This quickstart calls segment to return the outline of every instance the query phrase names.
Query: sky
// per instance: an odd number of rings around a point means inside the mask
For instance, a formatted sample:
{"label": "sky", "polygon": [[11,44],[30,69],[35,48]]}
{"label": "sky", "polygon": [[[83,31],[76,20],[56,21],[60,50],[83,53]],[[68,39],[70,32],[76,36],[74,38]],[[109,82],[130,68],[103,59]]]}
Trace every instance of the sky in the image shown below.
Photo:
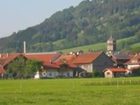
{"label": "sky", "polygon": [[3,37],[11,35],[14,32],[18,32],[19,30],[23,30],[29,27],[39,24],[45,20],[45,19],[50,17],[51,15],[60,10],[62,10],[71,6],[75,6],[79,4],[79,3],[84,0],[0,0],[0,38]]}

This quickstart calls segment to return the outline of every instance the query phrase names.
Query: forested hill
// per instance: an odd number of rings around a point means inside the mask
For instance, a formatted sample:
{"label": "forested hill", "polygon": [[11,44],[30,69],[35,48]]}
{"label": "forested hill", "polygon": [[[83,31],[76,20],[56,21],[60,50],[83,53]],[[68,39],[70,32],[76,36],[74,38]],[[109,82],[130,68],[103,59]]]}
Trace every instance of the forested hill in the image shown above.
{"label": "forested hill", "polygon": [[57,12],[40,24],[15,33],[8,37],[0,39],[0,51],[3,52],[11,52],[16,51],[20,52],[22,48],[22,42],[26,40],[28,47],[28,51],[51,51],[61,49],[68,48],[85,45],[102,42],[106,41],[111,34],[114,38],[119,39],[120,39],[128,37],[133,37],[133,40],[132,40],[128,42],[126,41],[121,48],[130,47],[127,45],[136,43],[140,41],[140,0],[84,0],[84,1],[79,4],[79,5],[75,7],[71,7],[62,11]]}

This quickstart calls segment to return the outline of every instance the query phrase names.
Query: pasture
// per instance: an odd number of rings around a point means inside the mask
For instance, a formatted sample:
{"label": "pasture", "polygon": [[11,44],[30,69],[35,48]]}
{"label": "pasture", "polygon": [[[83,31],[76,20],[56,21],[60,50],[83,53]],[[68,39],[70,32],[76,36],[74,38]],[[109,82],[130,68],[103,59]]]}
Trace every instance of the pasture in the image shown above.
{"label": "pasture", "polygon": [[98,79],[95,78],[91,79],[56,79],[36,80],[0,80],[0,105],[140,105],[140,78],[126,78],[108,79],[100,78],[102,79],[96,78]]}

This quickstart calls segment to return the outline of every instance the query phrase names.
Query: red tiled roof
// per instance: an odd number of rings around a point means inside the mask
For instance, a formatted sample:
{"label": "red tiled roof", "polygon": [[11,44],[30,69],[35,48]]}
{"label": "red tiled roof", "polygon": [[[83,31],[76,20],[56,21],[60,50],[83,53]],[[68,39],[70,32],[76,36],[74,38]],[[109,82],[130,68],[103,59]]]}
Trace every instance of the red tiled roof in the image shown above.
{"label": "red tiled roof", "polygon": [[[45,54],[39,53],[31,54],[33,53],[28,54],[14,53],[12,54],[1,54],[0,57],[0,65],[2,65],[2,67],[3,67],[9,63],[16,58],[20,56],[26,57],[28,59],[40,61],[42,62],[44,67],[47,68],[52,68],[56,69],[60,68],[60,65],[63,64],[63,63],[59,61],[60,59],[64,59],[65,58],[68,62],[68,67],[73,68],[78,67],[71,63],[71,62],[74,58],[76,56],[70,56],[72,55],[67,56],[65,55],[61,56],[61,55],[57,53],[53,54]],[[3,71],[1,67],[0,66],[1,71]],[[53,62],[56,61],[58,62]],[[56,60],[57,58],[58,60]],[[59,57],[60,56],[62,57]]]}
{"label": "red tiled roof", "polygon": [[53,59],[59,55],[61,54],[26,54],[25,56],[29,59],[33,60],[37,60],[43,62],[44,63],[48,63],[52,62]]}
{"label": "red tiled roof", "polygon": [[72,62],[76,57],[76,55],[66,54],[62,55],[54,62],[58,63],[56,62],[67,63],[72,63]]}
{"label": "red tiled roof", "polygon": [[[44,63],[43,65],[46,69],[50,68],[55,69],[60,69],[63,64],[64,63],[58,63],[60,64],[56,63]],[[77,68],[77,66],[73,64],[66,64],[68,68],[73,68],[71,69],[76,68]]]}
{"label": "red tiled roof", "polygon": [[66,68],[70,68],[73,69],[77,68],[77,66],[73,64],[66,64],[68,63],[64,64],[66,63],[58,65],[60,66],[60,68],[65,65],[68,67]]}
{"label": "red tiled roof", "polygon": [[68,64],[69,68],[76,68],[78,67],[74,64]]}
{"label": "red tiled roof", "polygon": [[100,56],[103,52],[96,52],[92,53],[88,53],[80,55],[72,62],[75,64],[85,64],[92,63],[95,59],[96,61],[96,58]]}
{"label": "red tiled roof", "polygon": [[51,69],[49,68],[55,69],[59,69],[61,67],[59,65],[51,63],[45,63],[43,64],[44,68],[45,68],[49,69],[47,68]]}
{"label": "red tiled roof", "polygon": [[0,54],[0,63],[3,67],[4,66],[6,65],[19,56],[24,56],[22,54],[18,53],[15,53],[11,54]]}
{"label": "red tiled roof", "polygon": [[55,64],[59,66],[59,67],[64,64],[65,64],[70,68],[76,68],[77,66],[72,63],[73,61],[76,57],[76,55],[68,54],[63,54],[65,55],[61,55],[58,59],[53,62]]}
{"label": "red tiled roof", "polygon": [[105,69],[105,71],[109,70],[113,72],[114,73],[122,73],[120,72],[124,73],[122,72],[127,72],[128,70],[129,69],[121,68],[109,68]]}

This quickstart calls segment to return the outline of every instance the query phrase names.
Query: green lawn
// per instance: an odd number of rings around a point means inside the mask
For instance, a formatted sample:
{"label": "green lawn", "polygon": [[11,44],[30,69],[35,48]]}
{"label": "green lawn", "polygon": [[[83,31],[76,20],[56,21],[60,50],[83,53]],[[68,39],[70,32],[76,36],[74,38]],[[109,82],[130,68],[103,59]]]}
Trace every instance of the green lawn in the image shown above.
{"label": "green lawn", "polygon": [[59,79],[39,80],[0,80],[0,105],[140,105],[140,78],[119,78],[117,79]]}

